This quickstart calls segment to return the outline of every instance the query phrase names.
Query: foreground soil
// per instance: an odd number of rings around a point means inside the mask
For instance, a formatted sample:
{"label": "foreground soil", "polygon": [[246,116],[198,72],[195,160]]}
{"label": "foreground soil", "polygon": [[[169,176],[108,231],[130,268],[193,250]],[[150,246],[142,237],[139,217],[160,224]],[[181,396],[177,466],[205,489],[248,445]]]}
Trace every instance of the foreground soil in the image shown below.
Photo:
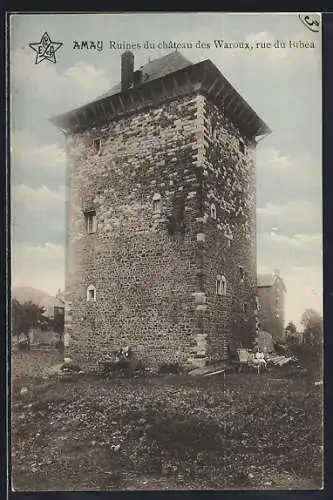
{"label": "foreground soil", "polygon": [[285,378],[276,373],[258,375],[244,373],[220,378],[214,377],[195,379],[188,377],[172,376],[138,379],[100,379],[83,375],[64,381],[56,377],[44,378],[21,376],[13,380],[12,401],[12,484],[15,491],[58,490],[165,490],[212,489],[317,489],[322,487],[322,387],[314,384],[313,380]]}

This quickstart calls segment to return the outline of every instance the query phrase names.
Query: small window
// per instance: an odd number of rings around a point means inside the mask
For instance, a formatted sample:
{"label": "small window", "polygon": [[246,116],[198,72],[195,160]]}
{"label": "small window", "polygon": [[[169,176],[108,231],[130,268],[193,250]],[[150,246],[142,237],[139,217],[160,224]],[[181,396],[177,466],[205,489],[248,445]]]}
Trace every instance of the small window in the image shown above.
{"label": "small window", "polygon": [[101,139],[99,138],[97,138],[93,140],[93,147],[96,154],[100,151],[101,147]]}
{"label": "small window", "polygon": [[88,211],[90,212],[85,212],[85,218],[86,230],[88,234],[96,232],[96,211]]}
{"label": "small window", "polygon": [[257,295],[255,298],[256,310],[259,311],[260,309],[259,297]]}
{"label": "small window", "polygon": [[247,313],[248,311],[248,305],[245,301],[242,305],[242,309],[244,313]]}
{"label": "small window", "polygon": [[216,294],[226,296],[227,285],[225,276],[221,275],[217,275],[216,284]]}
{"label": "small window", "polygon": [[212,204],[211,205],[210,211],[211,217],[214,220],[216,220],[217,215],[216,211],[216,207],[214,203]]}
{"label": "small window", "polygon": [[233,239],[233,235],[231,233],[227,233],[226,235],[225,233],[225,236],[227,240],[227,246],[230,247],[231,247],[231,243]]}
{"label": "small window", "polygon": [[87,301],[95,301],[96,299],[96,289],[93,285],[89,285],[87,289]]}
{"label": "small window", "polygon": [[212,125],[211,130],[211,135],[213,139],[217,139],[218,135],[218,131],[216,126]]}
{"label": "small window", "polygon": [[245,154],[246,150],[245,144],[243,140],[239,140],[239,148],[242,154]]}
{"label": "small window", "polygon": [[161,211],[162,205],[161,195],[157,193],[155,194],[154,194],[152,202],[153,212],[154,213],[158,213]]}
{"label": "small window", "polygon": [[245,272],[243,266],[239,266],[239,270],[241,283],[245,282],[244,281],[245,276]]}

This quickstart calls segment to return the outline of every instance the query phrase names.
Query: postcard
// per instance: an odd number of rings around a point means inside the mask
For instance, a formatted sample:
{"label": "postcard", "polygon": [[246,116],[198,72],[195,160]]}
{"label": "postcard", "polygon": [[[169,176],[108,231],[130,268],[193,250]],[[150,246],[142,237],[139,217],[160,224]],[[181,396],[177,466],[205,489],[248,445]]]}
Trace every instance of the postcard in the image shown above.
{"label": "postcard", "polygon": [[11,228],[11,484],[14,491],[247,490],[315,490],[323,488],[323,366],[322,205],[321,15],[317,13],[11,13],[9,21]]}

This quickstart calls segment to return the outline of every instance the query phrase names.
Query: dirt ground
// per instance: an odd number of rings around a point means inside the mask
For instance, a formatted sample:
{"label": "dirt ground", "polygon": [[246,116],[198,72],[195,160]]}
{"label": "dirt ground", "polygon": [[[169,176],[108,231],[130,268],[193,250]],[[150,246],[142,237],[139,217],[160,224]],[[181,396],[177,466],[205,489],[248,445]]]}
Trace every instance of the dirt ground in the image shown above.
{"label": "dirt ground", "polygon": [[[12,426],[12,484],[15,491],[59,490],[126,490],[283,489],[317,489],[321,487],[322,465],[321,405],[322,387],[305,378],[289,379],[279,372],[264,374],[232,374],[226,377],[192,378],[179,375],[138,379],[102,379],[87,375],[78,375],[71,379],[61,380],[56,375],[48,376],[50,364],[59,362],[59,356],[50,357],[43,363],[36,353],[31,357],[27,354],[13,357]],[[38,370],[34,372],[33,367],[37,362]]]}

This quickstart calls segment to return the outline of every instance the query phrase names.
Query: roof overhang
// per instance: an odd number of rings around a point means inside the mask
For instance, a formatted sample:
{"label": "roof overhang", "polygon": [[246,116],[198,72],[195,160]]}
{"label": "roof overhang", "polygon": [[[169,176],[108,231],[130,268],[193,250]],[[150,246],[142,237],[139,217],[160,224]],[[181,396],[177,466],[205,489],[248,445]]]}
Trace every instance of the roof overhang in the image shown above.
{"label": "roof overhang", "polygon": [[271,133],[270,129],[210,60],[207,60],[191,65],[157,79],[143,83],[129,90],[94,101],[63,114],[50,118],[51,123],[66,133],[83,130],[93,126],[97,127],[109,121],[144,108],[158,105],[164,101],[172,99],[179,95],[196,92],[200,92],[221,108],[233,123],[249,137],[257,140]]}

